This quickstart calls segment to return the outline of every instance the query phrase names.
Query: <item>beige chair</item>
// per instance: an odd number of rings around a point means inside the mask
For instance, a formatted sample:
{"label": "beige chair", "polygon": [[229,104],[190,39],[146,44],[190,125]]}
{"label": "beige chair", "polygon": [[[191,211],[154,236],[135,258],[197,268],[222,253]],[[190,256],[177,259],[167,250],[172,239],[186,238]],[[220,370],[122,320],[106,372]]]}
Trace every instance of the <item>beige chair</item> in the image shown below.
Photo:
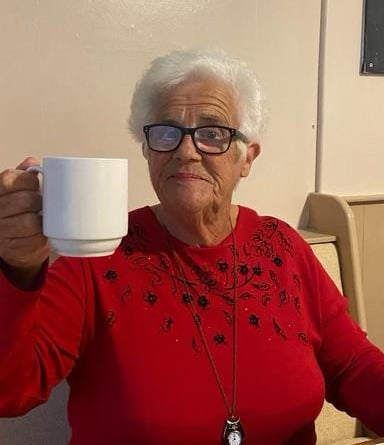
{"label": "beige chair", "polygon": [[[356,419],[352,418],[343,412],[339,411],[330,404],[326,402],[319,417],[316,422],[316,430],[318,438],[317,445],[324,445],[332,444],[343,445],[347,445],[361,442],[365,439],[362,436],[362,428],[360,424]],[[310,245],[318,258],[340,289],[342,291],[342,285],[339,264],[338,256],[335,244],[332,242],[326,242],[322,243],[314,243]]]}
{"label": "beige chair", "polygon": [[[307,241],[322,264],[333,279],[341,291],[348,295],[351,314],[364,330],[366,327],[366,320],[362,293],[361,276],[357,243],[353,214],[343,200],[331,195],[311,194],[306,205],[306,219],[305,230],[300,230],[301,234]],[[369,439],[366,432],[359,421],[338,410],[326,402],[316,422],[317,445],[352,445]]]}

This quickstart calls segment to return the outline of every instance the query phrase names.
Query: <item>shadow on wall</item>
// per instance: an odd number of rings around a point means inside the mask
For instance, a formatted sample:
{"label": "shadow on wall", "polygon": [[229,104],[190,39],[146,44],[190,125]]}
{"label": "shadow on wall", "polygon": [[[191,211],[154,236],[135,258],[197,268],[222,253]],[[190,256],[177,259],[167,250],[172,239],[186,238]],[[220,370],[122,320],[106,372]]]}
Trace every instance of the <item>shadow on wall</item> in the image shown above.
{"label": "shadow on wall", "polygon": [[43,405],[37,407],[24,416],[16,418],[0,418],[0,445],[53,445],[67,445],[70,438],[70,429],[67,422],[67,418],[66,414],[67,410],[68,390],[67,384],[63,382],[52,391],[49,401]]}

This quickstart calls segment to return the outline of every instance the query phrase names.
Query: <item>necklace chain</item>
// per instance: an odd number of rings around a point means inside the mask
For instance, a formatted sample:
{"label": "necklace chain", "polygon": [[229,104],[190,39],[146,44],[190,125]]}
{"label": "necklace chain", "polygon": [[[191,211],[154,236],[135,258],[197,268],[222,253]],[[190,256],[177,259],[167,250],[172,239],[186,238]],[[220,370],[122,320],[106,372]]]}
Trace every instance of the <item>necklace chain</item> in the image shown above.
{"label": "necklace chain", "polygon": [[170,237],[167,236],[168,241],[171,248],[171,254],[176,263],[179,274],[181,277],[185,290],[190,297],[188,302],[193,320],[197,328],[198,332],[206,353],[218,387],[222,396],[227,410],[228,418],[232,420],[236,419],[235,413],[236,409],[237,385],[237,294],[238,278],[237,273],[238,269],[237,248],[236,239],[232,222],[230,218],[231,235],[232,239],[233,269],[233,277],[234,275],[233,288],[232,317],[232,400],[230,404],[210,349],[206,338],[199,314],[197,312],[195,304],[189,291],[189,287],[183,270],[181,264],[180,258]]}

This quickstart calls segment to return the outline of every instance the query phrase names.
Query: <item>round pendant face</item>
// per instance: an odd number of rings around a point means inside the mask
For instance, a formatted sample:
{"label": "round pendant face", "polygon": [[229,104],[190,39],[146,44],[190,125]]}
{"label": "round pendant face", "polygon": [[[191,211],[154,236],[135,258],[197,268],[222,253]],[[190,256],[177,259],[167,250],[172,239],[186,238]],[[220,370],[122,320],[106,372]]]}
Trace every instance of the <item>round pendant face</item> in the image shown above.
{"label": "round pendant face", "polygon": [[227,419],[224,425],[222,445],[240,445],[244,444],[245,435],[239,418],[235,419]]}
{"label": "round pendant face", "polygon": [[236,430],[229,433],[227,440],[229,445],[241,445],[242,441],[242,437],[240,431]]}

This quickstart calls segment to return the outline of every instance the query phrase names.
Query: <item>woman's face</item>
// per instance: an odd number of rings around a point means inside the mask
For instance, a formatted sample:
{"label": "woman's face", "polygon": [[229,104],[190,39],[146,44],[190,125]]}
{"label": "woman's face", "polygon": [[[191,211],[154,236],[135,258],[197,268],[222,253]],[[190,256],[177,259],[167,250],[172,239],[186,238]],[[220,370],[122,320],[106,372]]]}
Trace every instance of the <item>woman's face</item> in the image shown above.
{"label": "woman's face", "polygon": [[[253,160],[259,152],[259,146],[255,143],[247,145],[247,152],[245,156],[241,155],[237,143],[233,141],[228,151],[219,155],[212,155],[200,154],[196,149],[190,135],[186,135],[178,149],[172,152],[160,153],[148,150],[148,159],[150,175],[153,186],[163,207],[171,206],[183,212],[195,212],[206,209],[214,210],[222,206],[230,206],[233,189],[241,177],[247,176]],[[237,128],[239,124],[236,105],[229,88],[216,80],[184,82],[173,88],[159,100],[159,105],[155,115],[155,123],[168,123],[186,127],[193,127],[205,125],[220,125]]]}

